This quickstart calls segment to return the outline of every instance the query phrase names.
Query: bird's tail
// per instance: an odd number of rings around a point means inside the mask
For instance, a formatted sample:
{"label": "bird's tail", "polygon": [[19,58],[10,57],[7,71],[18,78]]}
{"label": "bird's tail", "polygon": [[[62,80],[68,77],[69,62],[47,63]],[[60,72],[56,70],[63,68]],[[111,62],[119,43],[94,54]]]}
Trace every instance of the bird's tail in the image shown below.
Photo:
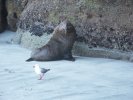
{"label": "bird's tail", "polygon": [[32,58],[30,58],[26,60],[27,62],[35,60]]}
{"label": "bird's tail", "polygon": [[47,71],[50,71],[50,69],[47,69]]}

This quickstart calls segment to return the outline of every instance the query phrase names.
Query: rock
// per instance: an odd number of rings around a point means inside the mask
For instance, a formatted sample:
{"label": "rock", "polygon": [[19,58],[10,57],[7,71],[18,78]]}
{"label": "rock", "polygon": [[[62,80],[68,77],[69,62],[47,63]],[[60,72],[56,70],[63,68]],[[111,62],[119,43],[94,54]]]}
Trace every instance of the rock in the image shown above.
{"label": "rock", "polygon": [[26,48],[32,49],[41,47],[47,43],[50,39],[52,36],[52,34],[42,33],[44,34],[40,36],[34,35],[32,35],[32,33],[28,31],[25,31],[21,29],[18,29],[16,33],[15,37],[14,37],[12,42],[16,44],[20,44],[22,46]]}
{"label": "rock", "polygon": [[7,13],[5,5],[5,2],[6,4],[5,0],[0,0],[0,33],[4,31],[6,29],[7,25],[7,20],[6,19]]}
{"label": "rock", "polygon": [[[18,24],[18,28],[25,31],[25,30],[29,30],[33,35],[40,36],[44,33],[46,32],[48,33],[52,33],[52,31],[49,31],[49,26],[54,28],[60,21],[67,19],[71,21],[74,25],[77,31],[78,37],[78,41],[82,39],[85,43],[92,47],[99,47],[103,48],[103,47],[111,49],[116,49],[125,51],[129,51],[133,50],[133,46],[130,45],[133,41],[133,37],[132,33],[133,27],[132,29],[133,23],[132,24],[133,18],[133,11],[132,7],[133,3],[132,0],[122,1],[118,0],[114,1],[109,1],[105,0],[101,1],[82,0],[76,1],[78,0],[66,1],[62,1],[54,0],[56,1],[42,0],[35,0],[31,1],[29,0],[26,7],[25,8],[20,17],[19,23]],[[38,25],[35,23],[40,23],[43,25]],[[129,40],[131,41],[124,40],[124,38]]]}
{"label": "rock", "polygon": [[8,25],[9,30],[14,31],[18,30],[17,29],[17,20],[18,20],[16,16],[15,18],[16,14],[17,13],[13,13],[11,14],[7,17]]}
{"label": "rock", "polygon": [[104,58],[108,58],[120,60],[133,61],[133,57],[132,57],[130,52],[126,53],[128,52],[126,52],[115,50],[108,49],[104,48],[88,48],[90,47],[86,44],[81,42],[76,42],[73,48],[73,54],[79,56],[84,56],[88,57],[89,55],[89,57]]}
{"label": "rock", "polygon": [[6,6],[8,14],[7,18],[8,28],[12,31],[16,31],[17,29],[17,23],[22,12],[26,6],[28,2],[28,0],[6,0]]}
{"label": "rock", "polygon": [[44,33],[49,34],[51,34],[54,30],[55,29],[51,26],[45,26],[47,25],[43,26],[45,25],[41,23],[35,23],[34,25],[33,23],[33,27],[32,25],[29,31],[29,32],[33,34],[30,35],[40,36],[39,37],[43,35]]}

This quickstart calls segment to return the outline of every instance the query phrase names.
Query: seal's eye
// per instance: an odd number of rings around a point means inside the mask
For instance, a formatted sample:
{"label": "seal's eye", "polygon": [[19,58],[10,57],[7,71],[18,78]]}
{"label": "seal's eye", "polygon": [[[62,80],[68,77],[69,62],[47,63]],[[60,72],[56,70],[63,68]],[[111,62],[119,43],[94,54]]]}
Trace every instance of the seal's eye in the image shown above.
{"label": "seal's eye", "polygon": [[35,68],[35,66],[32,67]]}

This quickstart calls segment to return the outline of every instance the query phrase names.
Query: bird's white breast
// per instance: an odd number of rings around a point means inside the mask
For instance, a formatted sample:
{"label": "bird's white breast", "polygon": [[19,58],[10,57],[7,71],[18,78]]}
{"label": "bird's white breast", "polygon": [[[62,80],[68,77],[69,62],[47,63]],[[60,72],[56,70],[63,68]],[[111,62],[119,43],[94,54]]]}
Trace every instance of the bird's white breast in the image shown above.
{"label": "bird's white breast", "polygon": [[41,74],[41,69],[37,67],[35,67],[35,73],[37,74]]}

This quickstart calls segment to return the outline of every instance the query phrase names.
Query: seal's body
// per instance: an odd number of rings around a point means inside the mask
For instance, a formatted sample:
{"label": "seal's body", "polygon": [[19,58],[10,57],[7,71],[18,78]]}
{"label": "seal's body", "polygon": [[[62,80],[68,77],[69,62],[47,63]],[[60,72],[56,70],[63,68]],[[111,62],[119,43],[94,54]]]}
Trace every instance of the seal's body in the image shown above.
{"label": "seal's body", "polygon": [[73,59],[71,51],[74,43],[76,39],[76,31],[73,25],[68,21],[64,21],[58,25],[54,30],[53,35],[47,44],[42,47],[37,49],[32,52],[31,56],[32,57],[27,60],[28,61],[46,61],[59,60],[63,59],[70,60],[74,60],[74,57]]}

